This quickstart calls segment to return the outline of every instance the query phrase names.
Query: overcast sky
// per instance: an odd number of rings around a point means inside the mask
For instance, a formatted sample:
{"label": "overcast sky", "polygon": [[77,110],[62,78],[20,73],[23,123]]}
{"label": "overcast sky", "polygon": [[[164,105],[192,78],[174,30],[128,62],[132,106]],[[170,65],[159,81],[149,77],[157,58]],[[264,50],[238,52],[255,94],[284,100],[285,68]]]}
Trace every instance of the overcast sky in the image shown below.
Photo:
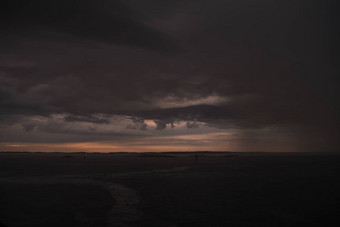
{"label": "overcast sky", "polygon": [[238,151],[337,151],[339,147],[339,52],[339,5],[337,0],[128,0],[1,0],[0,15],[0,151],[88,151],[94,152],[135,151],[185,151],[189,150]]}

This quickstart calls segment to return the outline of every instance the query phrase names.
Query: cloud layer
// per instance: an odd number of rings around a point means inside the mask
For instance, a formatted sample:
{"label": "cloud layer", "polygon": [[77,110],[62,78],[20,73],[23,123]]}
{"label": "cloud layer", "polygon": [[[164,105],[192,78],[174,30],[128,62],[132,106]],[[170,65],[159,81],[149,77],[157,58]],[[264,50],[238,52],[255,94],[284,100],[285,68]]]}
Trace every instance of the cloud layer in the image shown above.
{"label": "cloud layer", "polygon": [[[0,97],[2,134],[19,124],[27,134],[37,131],[52,134],[48,141],[65,141],[60,134],[69,134],[82,141],[97,141],[111,133],[132,140],[150,133],[153,138],[179,124],[186,126],[181,133],[191,134],[193,129],[199,129],[203,124],[213,130],[241,130],[244,135],[237,138],[239,144],[251,144],[246,132],[257,130],[264,142],[263,130],[273,127],[282,128],[282,134],[275,133],[278,138],[290,133],[290,138],[301,139],[305,151],[315,146],[315,138],[323,138],[317,147],[337,150],[339,130],[338,83],[336,76],[339,72],[339,37],[336,32],[338,15],[334,9],[336,1],[249,1],[160,1],[75,0],[69,1],[26,1],[14,0],[2,3],[0,28],[2,34],[0,48]],[[8,135],[1,142],[29,140],[13,133],[11,139]],[[125,116],[119,124],[112,124],[113,116]],[[153,133],[145,122],[155,122]]]}

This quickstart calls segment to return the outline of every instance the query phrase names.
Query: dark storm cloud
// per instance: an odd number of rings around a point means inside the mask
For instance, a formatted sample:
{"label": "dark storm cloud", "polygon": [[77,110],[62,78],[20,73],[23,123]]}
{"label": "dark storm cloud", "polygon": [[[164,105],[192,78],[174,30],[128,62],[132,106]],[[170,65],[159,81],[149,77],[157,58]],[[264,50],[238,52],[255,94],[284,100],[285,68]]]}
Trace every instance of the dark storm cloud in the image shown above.
{"label": "dark storm cloud", "polygon": [[170,124],[171,128],[174,128],[174,121],[162,120],[155,120],[154,122],[156,125],[156,129],[158,130],[162,130],[166,128],[168,124],[169,126]]}
{"label": "dark storm cloud", "polygon": [[187,126],[186,124],[187,128],[198,128],[199,126],[200,125],[196,122],[187,122]]}
{"label": "dark storm cloud", "polygon": [[88,118],[97,119],[101,119],[103,116],[82,116],[83,119],[79,118],[75,120],[65,120],[70,115],[60,114],[53,114],[48,116],[32,115],[13,115],[0,116],[0,133],[1,135],[0,142],[18,142],[18,137],[22,143],[23,142],[58,143],[67,142],[101,141],[105,140],[116,141],[121,141],[148,136],[145,130],[141,129],[145,126],[140,123],[141,130],[132,130],[127,127],[132,121],[126,117],[120,116],[107,116],[106,123],[98,123],[98,121],[89,121]]}
{"label": "dark storm cloud", "polygon": [[[73,122],[107,123],[105,118],[92,118],[96,114],[132,116],[128,129],[147,129],[144,120],[154,120],[157,129],[165,129],[168,125],[175,126],[176,121],[188,121],[188,127],[196,127],[195,122],[203,122],[213,127],[226,129],[230,128],[257,129],[272,126],[291,125],[305,127],[335,141],[339,128],[338,85],[337,76],[339,72],[339,50],[338,19],[336,1],[251,0],[237,1],[190,1],[133,1],[85,1],[6,1],[2,11],[1,30],[7,36],[2,39],[0,59],[0,98],[2,114],[50,115],[55,113],[68,114],[64,121]],[[79,43],[76,39],[93,40]],[[35,128],[31,126],[26,127],[27,132]],[[176,46],[184,47],[180,52]],[[154,50],[174,50],[171,52]]]}
{"label": "dark storm cloud", "polygon": [[[173,39],[158,30],[146,25],[147,19],[118,0],[69,0],[65,1],[59,0],[42,1],[38,0],[4,0],[1,5],[0,18],[1,20],[0,25],[3,31],[16,34],[35,37],[38,36],[52,39],[57,34],[41,33],[43,31],[53,31],[62,32],[79,37],[86,40],[92,40],[110,43],[130,45],[160,50],[173,50],[177,48]],[[71,41],[77,40],[69,37]]]}
{"label": "dark storm cloud", "polygon": [[109,122],[108,120],[104,118],[100,118],[92,116],[79,116],[69,115],[64,118],[66,122],[74,122],[72,121],[81,122],[89,122],[99,124],[108,124]]}
{"label": "dark storm cloud", "polygon": [[36,125],[34,124],[29,124],[26,123],[22,124],[23,127],[26,132],[28,132],[33,131],[36,127]]}
{"label": "dark storm cloud", "polygon": [[161,130],[166,128],[167,124],[167,122],[165,122],[167,121],[157,120],[155,121],[156,125],[156,129]]}
{"label": "dark storm cloud", "polygon": [[127,125],[127,128],[130,129],[136,129],[145,130],[147,129],[147,125],[144,121],[144,119],[135,117],[134,117],[132,118],[131,119],[132,123]]}

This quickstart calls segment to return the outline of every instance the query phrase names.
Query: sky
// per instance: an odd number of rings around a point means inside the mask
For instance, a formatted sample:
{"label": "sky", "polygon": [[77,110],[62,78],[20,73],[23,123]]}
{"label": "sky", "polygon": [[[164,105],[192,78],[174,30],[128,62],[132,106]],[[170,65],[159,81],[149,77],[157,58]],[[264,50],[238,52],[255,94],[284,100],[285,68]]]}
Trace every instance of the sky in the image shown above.
{"label": "sky", "polygon": [[2,0],[0,11],[0,151],[125,152],[198,151],[257,151],[270,152],[339,151],[339,61],[339,4],[337,0],[113,0]]}

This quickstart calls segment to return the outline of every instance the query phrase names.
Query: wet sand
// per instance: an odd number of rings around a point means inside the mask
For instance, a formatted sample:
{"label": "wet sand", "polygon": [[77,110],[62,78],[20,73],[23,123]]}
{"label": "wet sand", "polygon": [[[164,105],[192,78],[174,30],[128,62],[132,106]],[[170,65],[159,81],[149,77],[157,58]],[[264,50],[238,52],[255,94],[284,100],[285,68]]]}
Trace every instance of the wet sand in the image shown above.
{"label": "wet sand", "polygon": [[142,153],[88,154],[80,153],[74,154],[52,153],[11,153],[1,152],[0,157],[0,223],[6,226],[119,226],[339,226],[340,200],[340,154],[330,153],[212,153],[208,152],[194,153]]}

